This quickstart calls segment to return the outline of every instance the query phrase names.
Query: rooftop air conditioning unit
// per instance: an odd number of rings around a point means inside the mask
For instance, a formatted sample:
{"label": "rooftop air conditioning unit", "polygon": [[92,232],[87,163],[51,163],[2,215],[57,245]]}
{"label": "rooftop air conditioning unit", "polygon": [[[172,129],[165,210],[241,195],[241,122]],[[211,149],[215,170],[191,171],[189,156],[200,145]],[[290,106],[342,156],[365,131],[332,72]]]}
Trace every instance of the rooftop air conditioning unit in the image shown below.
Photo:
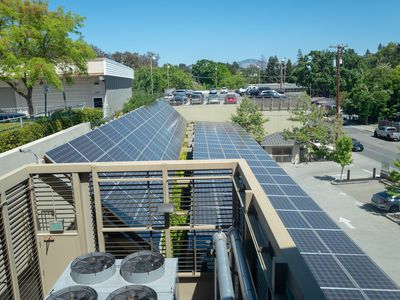
{"label": "rooftop air conditioning unit", "polygon": [[165,259],[160,253],[149,251],[140,251],[127,256],[123,260],[116,259],[110,253],[94,252],[80,256],[72,261],[57,281],[46,300],[64,299],[89,300],[143,299],[173,300],[178,298],[177,293],[177,282],[178,260],[175,258],[169,258]]}

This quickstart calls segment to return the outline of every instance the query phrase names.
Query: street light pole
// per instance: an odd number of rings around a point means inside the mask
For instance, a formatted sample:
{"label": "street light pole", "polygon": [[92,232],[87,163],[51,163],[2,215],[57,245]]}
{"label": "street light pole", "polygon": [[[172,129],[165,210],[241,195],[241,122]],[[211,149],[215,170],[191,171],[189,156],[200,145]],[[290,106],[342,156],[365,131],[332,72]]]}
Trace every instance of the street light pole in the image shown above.
{"label": "street light pole", "polygon": [[260,66],[257,65],[258,71],[258,82],[260,85],[261,81],[260,76],[261,78],[260,73]]}

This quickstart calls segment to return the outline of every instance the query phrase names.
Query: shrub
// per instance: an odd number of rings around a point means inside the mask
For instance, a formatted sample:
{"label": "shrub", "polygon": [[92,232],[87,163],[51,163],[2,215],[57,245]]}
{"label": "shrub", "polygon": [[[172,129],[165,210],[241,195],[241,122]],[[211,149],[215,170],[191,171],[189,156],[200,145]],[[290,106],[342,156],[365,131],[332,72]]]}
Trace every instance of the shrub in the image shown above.
{"label": "shrub", "polygon": [[90,122],[92,128],[97,127],[103,124],[104,122],[103,115],[103,111],[98,109],[89,108],[85,108],[79,111],[78,110],[79,121],[81,121],[77,124],[84,122]]}
{"label": "shrub", "polygon": [[125,113],[127,113],[142,106],[149,105],[151,104],[161,96],[161,95],[156,94],[152,95],[147,93],[147,92],[140,90],[134,90],[132,96],[130,100],[124,104],[123,111]]}
{"label": "shrub", "polygon": [[10,150],[25,144],[62,130],[69,127],[85,122],[90,122],[92,128],[99,126],[104,122],[103,117],[103,111],[91,108],[86,108],[81,110],[63,110],[55,112],[50,118],[43,117],[36,119],[34,123],[28,124],[21,128],[14,129],[0,133],[0,153]]}

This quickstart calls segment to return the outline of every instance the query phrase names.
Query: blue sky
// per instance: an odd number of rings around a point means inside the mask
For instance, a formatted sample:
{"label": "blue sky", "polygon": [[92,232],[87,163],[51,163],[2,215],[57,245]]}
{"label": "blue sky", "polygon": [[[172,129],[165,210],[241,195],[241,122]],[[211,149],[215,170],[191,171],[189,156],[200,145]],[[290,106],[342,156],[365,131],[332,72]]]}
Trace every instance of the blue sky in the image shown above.
{"label": "blue sky", "polygon": [[373,1],[369,0],[343,0],[329,1],[325,0],[283,1],[259,0],[213,0],[155,0],[151,1],[125,0],[106,1],[102,0],[49,0],[51,9],[60,6],[86,17],[83,33],[86,41],[99,47],[107,52],[126,51],[143,53],[150,51],[160,54],[160,63],[182,63],[191,64],[203,58],[224,62],[238,61],[249,58],[260,58],[262,53],[265,57],[276,55],[280,58],[288,58],[295,59],[299,48],[306,54],[312,49],[326,49],[332,44],[345,43],[358,52],[363,54],[367,48],[374,52],[379,43],[385,44],[392,40],[400,43],[398,14],[400,10],[400,1],[396,0]]}

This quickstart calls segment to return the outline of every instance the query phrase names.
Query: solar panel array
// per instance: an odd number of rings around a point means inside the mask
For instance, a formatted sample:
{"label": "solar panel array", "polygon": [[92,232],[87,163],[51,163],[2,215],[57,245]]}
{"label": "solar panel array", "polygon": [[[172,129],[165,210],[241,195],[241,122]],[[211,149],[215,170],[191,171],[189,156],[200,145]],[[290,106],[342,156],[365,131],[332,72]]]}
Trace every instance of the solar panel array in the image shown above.
{"label": "solar panel array", "polygon": [[327,299],[400,299],[400,289],[337,225],[287,174],[257,143],[254,139],[239,126],[231,123],[218,123],[196,122],[195,127],[194,150],[194,159],[226,159],[245,158],[252,170],[297,246],[325,295]]}
{"label": "solar panel array", "polygon": [[183,141],[186,122],[170,105],[163,101],[158,101],[150,106],[143,107],[125,115],[102,126],[86,134],[56,148],[47,152],[45,156],[52,162],[58,163],[81,162],[137,161],[164,160],[178,159],[180,151]]}
{"label": "solar panel array", "polygon": [[[46,158],[55,163],[123,161],[176,160],[179,156],[184,137],[186,122],[170,105],[163,101],[158,101],[149,106],[140,108],[50,151],[46,153]],[[151,223],[155,226],[162,226],[164,222],[164,217],[157,213],[157,204],[163,202],[163,195],[159,191],[161,183],[154,181],[150,184],[146,182],[130,182],[126,183],[118,182],[118,178],[151,177],[162,175],[152,172],[145,174],[131,172],[129,173],[107,173],[99,174],[99,178],[115,178],[115,182],[100,182],[100,195],[103,208],[106,212],[105,217],[108,222],[122,223],[130,227],[146,226]]]}

